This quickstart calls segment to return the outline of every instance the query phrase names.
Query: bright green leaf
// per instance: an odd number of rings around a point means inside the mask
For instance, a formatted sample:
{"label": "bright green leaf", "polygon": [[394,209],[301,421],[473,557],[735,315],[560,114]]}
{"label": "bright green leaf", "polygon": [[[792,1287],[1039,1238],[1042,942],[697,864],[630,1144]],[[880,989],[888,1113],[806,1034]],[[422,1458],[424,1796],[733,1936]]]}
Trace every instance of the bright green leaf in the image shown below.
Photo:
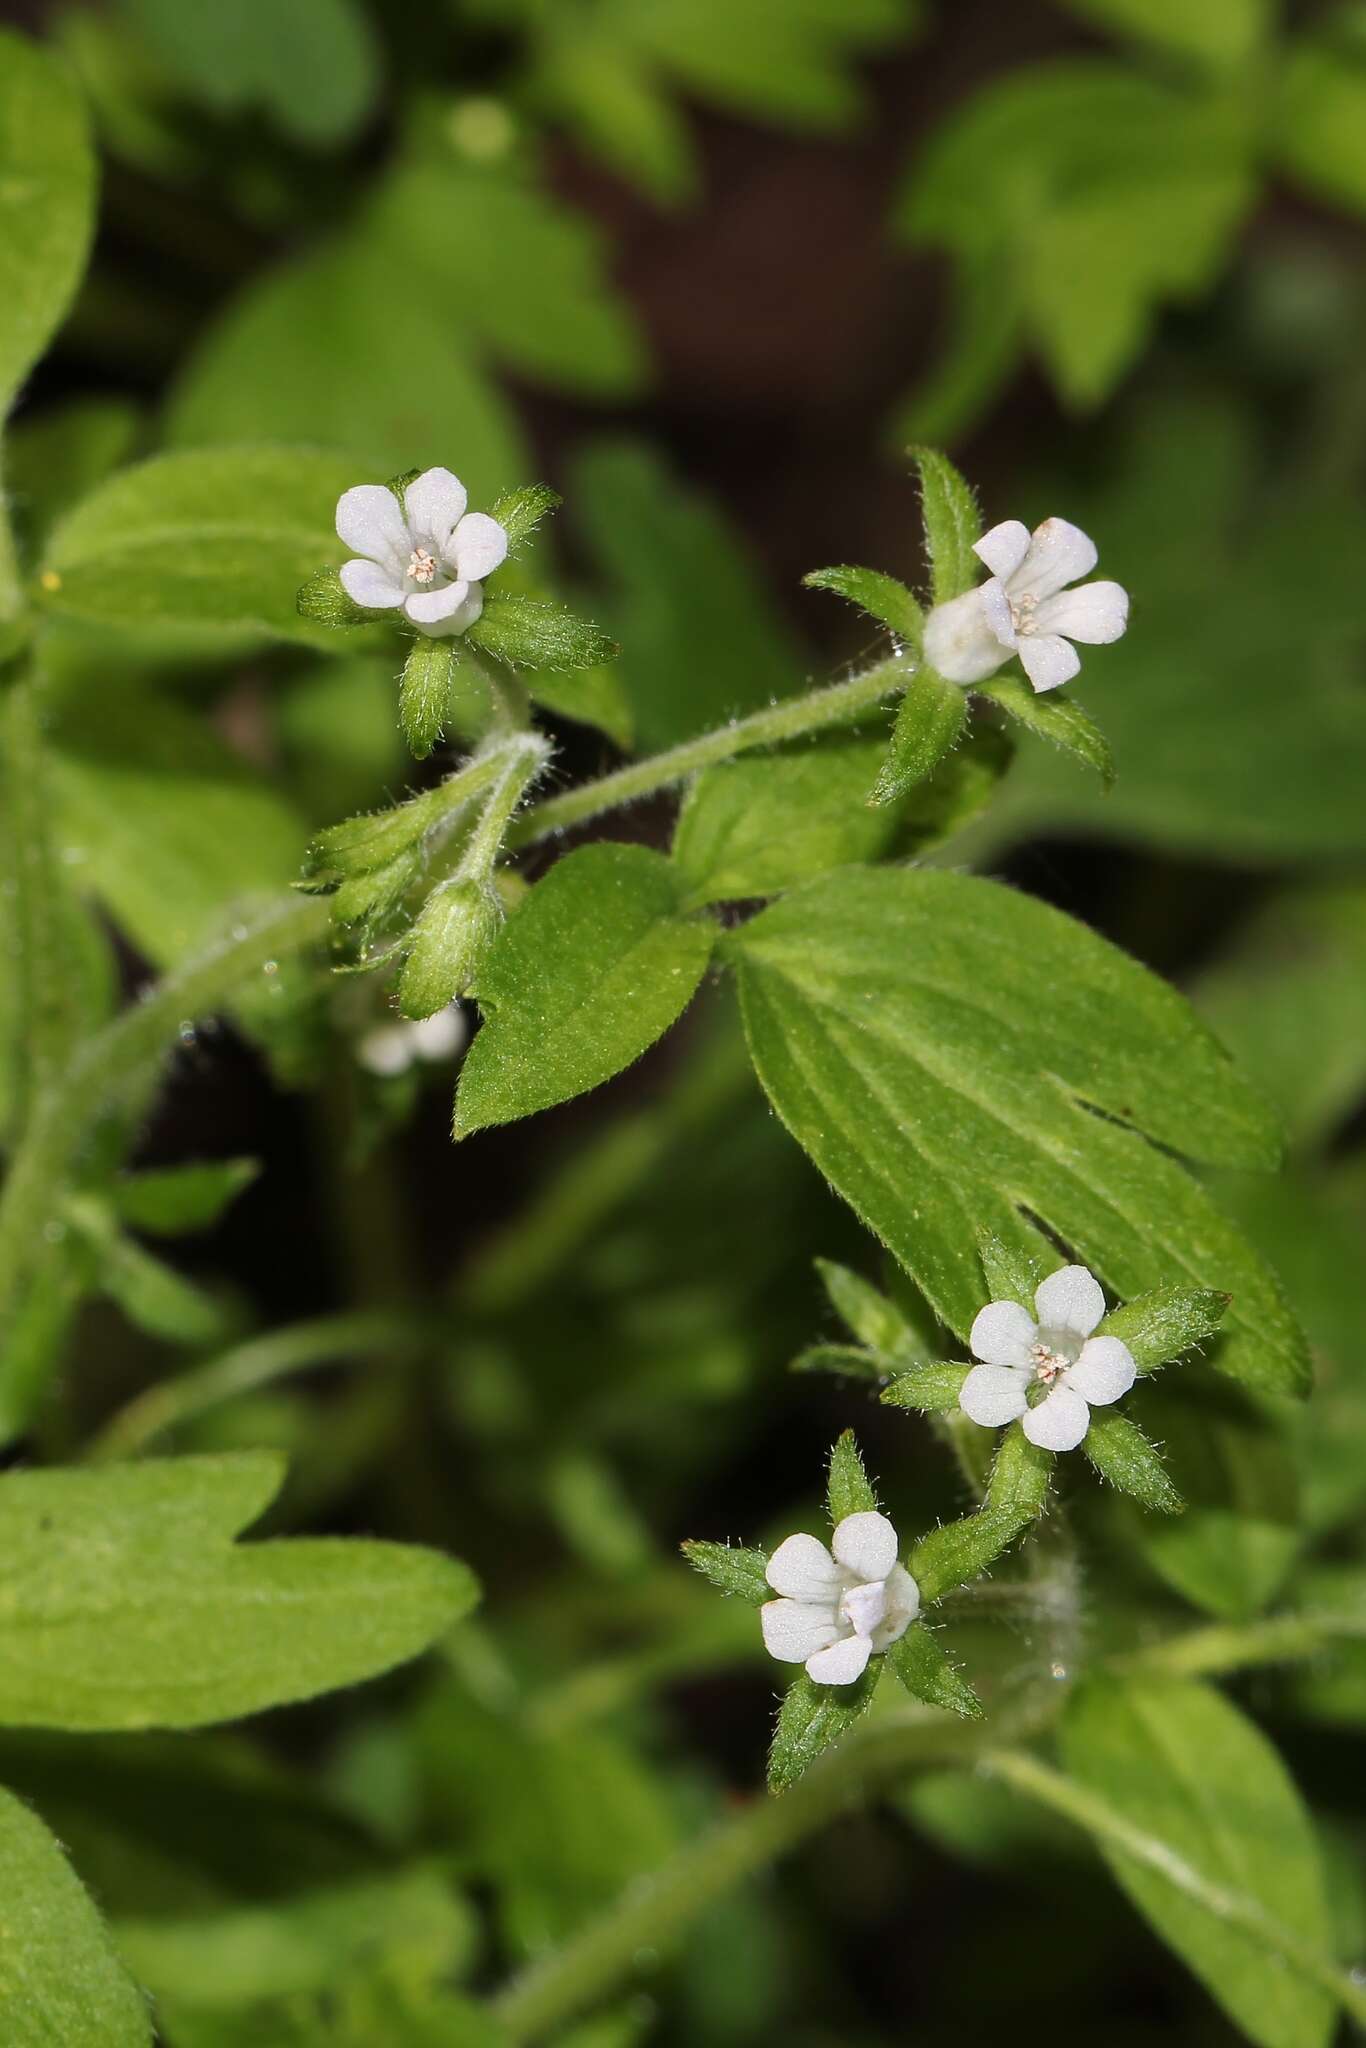
{"label": "bright green leaf", "polygon": [[0,28],[0,419],[8,412],[13,396],[51,339],[81,279],[92,230],[94,199],[94,164],[83,106],[74,81],[57,57],[25,36]]}
{"label": "bright green leaf", "polygon": [[241,1192],[255,1180],[261,1166],[252,1158],[232,1158],[126,1173],[112,1183],[107,1194],[117,1216],[132,1228],[160,1236],[176,1236],[210,1229]]}
{"label": "bright green leaf", "polygon": [[1214,67],[1231,67],[1247,62],[1268,39],[1275,16],[1275,0],[1203,0],[1194,8],[1184,0],[1065,0],[1076,14],[1100,27]]}
{"label": "bright green leaf", "polygon": [[317,149],[349,139],[370,111],[379,87],[379,47],[360,0],[292,0],[284,8],[269,0],[235,0],[231,9],[182,6],[178,0],[124,0],[125,11],[159,57],[200,103],[222,115],[263,108],[278,129]]}
{"label": "bright green leaf", "polygon": [[486,1019],[462,1067],[455,1108],[455,1137],[544,1109],[601,1084],[637,1059],[678,1017],[691,999],[709,960],[716,930],[710,921],[681,916],[679,886],[667,861],[647,848],[608,843],[581,848],[560,861],[509,920],[485,963],[476,992]]}
{"label": "bright green leaf", "polygon": [[1314,16],[1308,32],[1293,43],[1277,68],[1276,141],[1281,161],[1290,174],[1312,194],[1333,204],[1366,213],[1366,14],[1356,0]]}
{"label": "bright green leaf", "polygon": [[916,1340],[905,1315],[895,1302],[854,1271],[833,1261],[817,1258],[815,1265],[832,1307],[863,1345],[888,1354],[915,1348]]}

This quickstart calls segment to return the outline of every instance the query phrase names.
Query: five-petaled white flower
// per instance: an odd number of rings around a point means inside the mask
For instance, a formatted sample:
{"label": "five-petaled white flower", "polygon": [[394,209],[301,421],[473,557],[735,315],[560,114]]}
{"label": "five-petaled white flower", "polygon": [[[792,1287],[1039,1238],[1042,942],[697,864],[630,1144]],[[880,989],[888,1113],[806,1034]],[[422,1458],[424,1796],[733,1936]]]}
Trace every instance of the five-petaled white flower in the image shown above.
{"label": "five-petaled white flower", "polygon": [[462,633],[479,618],[483,605],[482,580],[499,567],[507,555],[506,529],[487,514],[466,512],[467,492],[457,477],[440,466],[424,472],[405,488],[403,505],[386,485],[359,485],[344,492],[337,505],[336,528],[339,537],[361,557],[344,563],[340,571],[341,584],[356,603],[367,608],[401,608],[411,622],[429,637]]}
{"label": "five-petaled white flower", "polygon": [[[979,1363],[967,1375],[960,1394],[961,1409],[973,1421],[989,1428],[1021,1419],[1025,1435],[1036,1445],[1058,1452],[1076,1448],[1088,1431],[1091,1405],[1107,1405],[1120,1399],[1133,1385],[1137,1366],[1128,1348],[1116,1337],[1091,1335],[1106,1311],[1102,1288],[1087,1268],[1070,1264],[1049,1275],[1034,1293],[1035,1319],[1016,1300],[995,1301],[982,1309],[973,1323],[969,1344]],[[1048,1390],[1038,1405],[1030,1405],[1029,1394],[1035,1385]]]}
{"label": "five-petaled white flower", "polygon": [[437,1064],[455,1057],[468,1041],[468,1026],[462,1006],[457,1000],[419,1021],[400,1020],[374,1027],[359,1042],[355,1054],[362,1067],[381,1078],[391,1078],[402,1074],[418,1062]]}
{"label": "five-petaled white flower", "polygon": [[993,573],[983,585],[932,609],[925,624],[924,647],[926,661],[949,681],[968,684],[986,679],[1016,653],[1036,693],[1053,690],[1077,674],[1081,662],[1071,641],[1102,645],[1120,639],[1127,626],[1129,596],[1117,582],[1100,580],[1068,589],[1097,565],[1098,551],[1089,537],[1073,524],[1057,517],[1045,520],[1031,535],[1021,521],[1000,522],[974,544],[974,551]]}
{"label": "five-petaled white flower", "polygon": [[809,1676],[817,1682],[834,1685],[851,1684],[861,1676],[871,1656],[900,1638],[920,1611],[918,1584],[897,1560],[897,1535],[891,1522],[878,1512],[860,1512],[844,1518],[834,1530],[831,1550],[810,1534],[796,1534],[781,1542],[769,1561],[765,1577],[780,1597],[761,1607],[764,1647],[780,1662],[803,1662]]}

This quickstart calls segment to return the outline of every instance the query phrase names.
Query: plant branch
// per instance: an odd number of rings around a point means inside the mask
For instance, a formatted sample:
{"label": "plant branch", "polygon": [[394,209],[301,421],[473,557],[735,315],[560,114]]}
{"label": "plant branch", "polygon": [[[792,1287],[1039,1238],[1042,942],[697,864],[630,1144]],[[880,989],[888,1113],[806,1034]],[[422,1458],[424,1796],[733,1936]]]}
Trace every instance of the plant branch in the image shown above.
{"label": "plant branch", "polygon": [[508,838],[509,848],[521,848],[677,782],[699,770],[750,750],[855,721],[907,687],[915,667],[905,656],[896,656],[845,682],[787,700],[537,804],[514,824]]}

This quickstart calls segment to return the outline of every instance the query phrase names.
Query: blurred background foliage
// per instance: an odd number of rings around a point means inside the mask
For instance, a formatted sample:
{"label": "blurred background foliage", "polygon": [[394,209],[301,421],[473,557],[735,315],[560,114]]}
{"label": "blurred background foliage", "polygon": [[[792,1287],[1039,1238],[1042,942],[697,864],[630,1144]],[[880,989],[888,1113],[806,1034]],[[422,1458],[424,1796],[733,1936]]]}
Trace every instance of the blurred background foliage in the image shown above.
{"label": "blurred background foliage", "polygon": [[[1323,1390],[1296,1424],[1211,1377],[1203,1443],[1181,1432],[1190,1515],[1157,1528],[1082,1487],[1074,1505],[1101,1558],[1085,1607],[1095,1637],[1154,1618],[1246,1619],[1276,1601],[1366,1604],[1366,694],[1362,691],[1366,8],[1251,0],[434,0],[421,12],[354,0],[39,4],[11,10],[63,49],[94,107],[105,177],[97,258],[72,317],[15,420],[7,485],[26,541],[119,462],[158,448],[262,438],[333,447],[369,477],[442,461],[481,499],[536,474],[566,493],[552,574],[622,640],[622,662],[549,701],[565,772],[670,743],[861,656],[863,629],[798,578],[827,559],[914,573],[919,519],[899,448],[910,435],[946,442],[995,518],[1066,513],[1135,596],[1132,629],[1078,688],[1115,747],[1115,791],[1026,738],[992,809],[931,857],[986,867],[1068,907],[1182,984],[1286,1111],[1292,1146],[1285,1178],[1220,1190],[1283,1275],[1314,1340]],[[870,1247],[762,1107],[724,1004],[706,1004],[662,1051],[588,1102],[449,1148],[447,1073],[375,1079],[353,1057],[383,992],[293,966],[267,973],[227,1024],[186,1034],[157,1104],[110,1135],[108,1169],[80,1194],[4,1369],[5,1422],[54,1454],[278,1444],[293,1460],[279,1523],[416,1536],[468,1556],[487,1584],[486,1609],[427,1671],[224,1738],[0,1741],[4,1781],[36,1798],[109,1914],[174,2048],[483,2041],[462,1994],[543,1950],[759,1778],[774,1686],[752,1620],[674,1562],[684,1533],[757,1540],[814,1511],[821,1456],[853,1418],[897,1520],[918,1528],[960,1504],[923,1430],[786,1365],[834,1324],[810,1264],[819,1253],[874,1271]],[[875,2048],[962,2040],[964,1983],[981,2036],[1034,2000],[1056,2039],[1216,2044],[1236,2037],[1106,1886],[1083,1842],[965,1774],[945,1772],[832,1835],[698,1925],[685,1956],[566,2043]],[[383,649],[332,660],[161,629],[115,640],[73,623],[47,641],[61,880],[87,1022],[295,873],[310,829],[409,787]],[[1322,1818],[1343,1956],[1362,1950],[1366,1647],[1244,1682]],[[983,1693],[1009,1698],[1057,1659],[1043,1596],[1008,1631],[961,1614],[953,1640]],[[25,1083],[0,983],[0,1124]],[[1041,1933],[1042,1861],[1049,1917],[1086,1927],[1064,1956]],[[646,806],[624,829],[664,841],[667,808]]]}

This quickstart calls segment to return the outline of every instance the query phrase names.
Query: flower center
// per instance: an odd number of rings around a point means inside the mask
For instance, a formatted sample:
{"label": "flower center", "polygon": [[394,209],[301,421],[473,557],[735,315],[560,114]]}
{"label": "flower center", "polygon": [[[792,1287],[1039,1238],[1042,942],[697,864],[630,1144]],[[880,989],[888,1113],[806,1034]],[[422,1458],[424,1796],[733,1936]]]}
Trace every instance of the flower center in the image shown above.
{"label": "flower center", "polygon": [[416,545],[411,552],[407,574],[415,582],[422,585],[430,585],[437,574],[437,565],[435,557],[429,550],[420,545]]}
{"label": "flower center", "polygon": [[1028,1349],[1037,1380],[1051,1386],[1059,1374],[1075,1364],[1080,1352],[1080,1341],[1067,1332],[1054,1329],[1038,1329],[1034,1343]]}
{"label": "flower center", "polygon": [[1018,636],[1029,636],[1037,632],[1036,613],[1039,600],[1034,593],[1026,593],[1010,600],[1010,606],[1014,628]]}

